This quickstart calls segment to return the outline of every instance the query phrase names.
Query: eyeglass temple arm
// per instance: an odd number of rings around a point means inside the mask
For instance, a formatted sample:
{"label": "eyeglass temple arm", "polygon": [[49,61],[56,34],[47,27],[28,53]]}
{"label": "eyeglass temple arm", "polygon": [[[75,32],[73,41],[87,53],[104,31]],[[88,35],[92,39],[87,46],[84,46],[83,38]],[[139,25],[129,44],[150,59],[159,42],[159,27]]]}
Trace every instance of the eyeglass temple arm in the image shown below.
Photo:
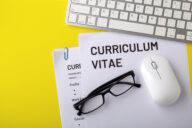
{"label": "eyeglass temple arm", "polygon": [[130,71],[125,73],[107,82],[100,86],[90,93],[89,94],[88,96],[94,95],[96,93],[100,91],[102,91],[108,88],[113,85],[113,83],[121,80],[130,75],[132,75],[134,78],[135,75],[133,70]]}
{"label": "eyeglass temple arm", "polygon": [[117,82],[120,84],[126,84],[134,86],[138,88],[142,87],[141,86],[141,84],[134,83],[128,82]]}
{"label": "eyeglass temple arm", "polygon": [[[107,86],[102,86],[98,88],[91,92],[88,96],[94,95],[94,94],[98,92],[106,89],[113,85],[114,84],[110,84]],[[128,82],[118,82],[116,83],[122,84],[126,84],[134,86],[138,88],[142,87],[141,86],[141,84],[134,83]]]}

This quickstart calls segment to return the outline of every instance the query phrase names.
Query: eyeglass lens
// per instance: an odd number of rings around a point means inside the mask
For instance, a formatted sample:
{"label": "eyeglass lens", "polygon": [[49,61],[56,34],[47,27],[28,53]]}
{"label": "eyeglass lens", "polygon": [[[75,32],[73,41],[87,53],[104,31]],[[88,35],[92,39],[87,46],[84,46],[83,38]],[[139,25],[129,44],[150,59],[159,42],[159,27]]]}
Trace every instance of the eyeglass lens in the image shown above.
{"label": "eyeglass lens", "polygon": [[132,76],[127,76],[127,77],[121,80],[121,82],[118,82],[116,85],[112,86],[111,90],[110,88],[110,91],[113,95],[118,96],[124,93],[129,90],[132,86],[132,85],[125,83],[122,82],[128,82],[134,84],[134,80]]}
{"label": "eyeglass lens", "polygon": [[84,113],[88,113],[93,111],[97,109],[103,105],[104,103],[104,97],[102,95],[98,95],[96,96],[95,96],[86,101],[83,105],[82,112]]}

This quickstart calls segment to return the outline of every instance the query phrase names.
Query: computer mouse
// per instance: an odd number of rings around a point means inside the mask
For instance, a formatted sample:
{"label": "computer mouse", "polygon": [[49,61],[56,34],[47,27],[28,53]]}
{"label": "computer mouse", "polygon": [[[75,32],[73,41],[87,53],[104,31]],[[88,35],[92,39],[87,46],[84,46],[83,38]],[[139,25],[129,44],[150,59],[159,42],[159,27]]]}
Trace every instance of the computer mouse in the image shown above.
{"label": "computer mouse", "polygon": [[144,59],[141,65],[141,70],[143,78],[153,100],[157,103],[161,105],[168,105],[174,103],[179,98],[181,91],[180,85],[173,70],[170,65],[170,64],[167,59],[161,56],[157,55],[151,55],[153,56],[149,56]]}

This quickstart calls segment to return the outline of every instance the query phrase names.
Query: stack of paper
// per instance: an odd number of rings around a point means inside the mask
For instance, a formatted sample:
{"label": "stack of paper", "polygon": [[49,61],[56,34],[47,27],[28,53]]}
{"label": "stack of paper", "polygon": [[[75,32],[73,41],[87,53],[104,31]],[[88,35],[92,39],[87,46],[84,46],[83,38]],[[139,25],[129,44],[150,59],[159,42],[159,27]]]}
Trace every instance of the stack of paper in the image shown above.
{"label": "stack of paper", "polygon": [[[58,50],[54,51],[54,59],[58,93],[61,114],[62,124],[63,128],[74,128],[78,127],[87,128],[105,128],[109,127],[114,128],[120,127],[121,128],[141,128],[145,127],[154,128],[152,127],[161,128],[181,128],[179,127],[191,128],[192,124],[192,101],[190,85],[187,51],[186,44],[164,40],[155,39],[130,35],[111,33],[93,33],[89,34],[80,34],[79,39],[80,47]],[[157,55],[165,56],[169,61],[181,85],[181,95],[177,102],[169,106],[163,107],[156,104],[152,99],[142,77],[140,68],[142,60],[149,55]],[[94,112],[83,116],[77,116],[77,113],[73,107],[74,104],[93,90],[104,83],[130,70],[134,70],[137,83],[141,83],[142,87],[138,89],[134,88],[130,91],[119,97],[114,97],[111,95],[106,95],[106,103],[101,108]]]}

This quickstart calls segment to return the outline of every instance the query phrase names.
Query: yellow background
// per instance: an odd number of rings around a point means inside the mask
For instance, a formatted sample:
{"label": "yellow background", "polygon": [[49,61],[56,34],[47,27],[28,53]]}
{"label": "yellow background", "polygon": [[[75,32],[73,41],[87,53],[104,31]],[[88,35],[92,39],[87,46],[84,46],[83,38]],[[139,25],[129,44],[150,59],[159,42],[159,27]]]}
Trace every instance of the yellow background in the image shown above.
{"label": "yellow background", "polygon": [[[65,25],[65,18],[67,7],[67,0],[0,0],[0,128],[60,128],[61,124],[57,94],[52,53],[54,49],[78,46],[78,33],[96,32],[96,30],[86,29],[69,26]],[[191,65],[192,66],[192,45],[188,45],[189,56]],[[190,66],[191,74],[192,72],[192,68]]]}

